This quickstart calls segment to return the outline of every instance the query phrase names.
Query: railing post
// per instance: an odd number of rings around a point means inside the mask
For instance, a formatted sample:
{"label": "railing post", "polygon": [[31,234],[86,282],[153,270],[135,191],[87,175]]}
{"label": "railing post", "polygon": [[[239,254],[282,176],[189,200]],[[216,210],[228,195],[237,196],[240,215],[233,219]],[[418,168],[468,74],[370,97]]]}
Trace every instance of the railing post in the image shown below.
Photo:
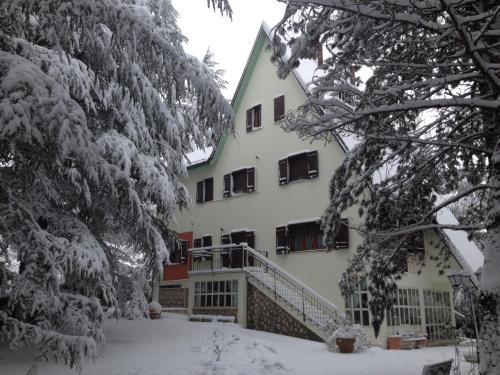
{"label": "railing post", "polygon": [[275,300],[277,300],[277,293],[276,278],[276,271],[273,267],[274,277],[274,290]]}
{"label": "railing post", "polygon": [[302,288],[302,306],[303,318],[304,323],[305,321],[305,305],[304,292],[304,288]]}

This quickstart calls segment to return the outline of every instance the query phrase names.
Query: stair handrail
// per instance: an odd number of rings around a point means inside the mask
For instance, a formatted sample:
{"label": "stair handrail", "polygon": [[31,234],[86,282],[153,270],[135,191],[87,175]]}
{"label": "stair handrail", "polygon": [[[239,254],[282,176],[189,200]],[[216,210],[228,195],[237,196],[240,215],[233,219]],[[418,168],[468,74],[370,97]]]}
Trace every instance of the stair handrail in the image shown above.
{"label": "stair handrail", "polygon": [[251,254],[260,261],[265,264],[266,267],[273,269],[273,271],[278,273],[293,284],[296,284],[297,287],[307,292],[311,296],[315,298],[324,305],[334,311],[336,316],[339,312],[337,306],[319,294],[311,288],[280,267],[273,262],[263,256],[250,247],[246,246],[245,250]]}

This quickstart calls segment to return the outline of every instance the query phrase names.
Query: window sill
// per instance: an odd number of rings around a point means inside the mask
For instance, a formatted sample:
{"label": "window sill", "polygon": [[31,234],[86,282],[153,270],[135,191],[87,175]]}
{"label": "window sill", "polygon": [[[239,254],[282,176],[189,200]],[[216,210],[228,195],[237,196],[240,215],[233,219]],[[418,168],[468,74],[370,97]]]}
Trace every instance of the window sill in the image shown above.
{"label": "window sill", "polygon": [[323,248],[321,249],[316,249],[300,250],[296,250],[294,251],[290,250],[289,254],[300,253],[306,253],[323,252],[328,252],[328,249]]}
{"label": "window sill", "polygon": [[251,192],[249,192],[231,193],[231,195],[227,197],[223,197],[222,200],[228,200],[226,199],[241,197],[256,193],[257,191],[255,190]]}
{"label": "window sill", "polygon": [[311,178],[303,178],[291,181],[289,181],[285,183],[280,183],[279,186],[284,186],[299,183],[303,182],[310,181],[314,180],[318,178],[318,176]]}

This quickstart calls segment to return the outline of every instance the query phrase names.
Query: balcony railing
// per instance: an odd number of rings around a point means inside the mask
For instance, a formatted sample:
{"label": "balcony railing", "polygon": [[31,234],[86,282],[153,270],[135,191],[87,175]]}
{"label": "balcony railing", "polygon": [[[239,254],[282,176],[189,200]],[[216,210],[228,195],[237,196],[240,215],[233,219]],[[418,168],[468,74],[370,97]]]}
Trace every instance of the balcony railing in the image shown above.
{"label": "balcony railing", "polygon": [[308,320],[314,323],[323,330],[331,320],[338,321],[338,311],[336,306],[309,287],[281,268],[267,258],[267,251],[252,249],[245,244],[231,245],[195,248],[189,250],[190,262],[190,272],[195,273],[207,273],[225,272],[233,270],[242,270],[266,287],[275,300],[282,300],[290,305],[301,314],[304,322]]}
{"label": "balcony railing", "polygon": [[[254,267],[256,262],[254,256],[248,252],[249,247],[245,244],[237,245],[233,244],[228,245],[212,246],[208,247],[194,248],[188,250],[190,261],[187,263],[190,265],[189,270],[191,272],[209,272],[213,273],[218,272],[222,272],[230,270],[242,270],[246,267]],[[265,258],[267,258],[267,251],[261,250],[251,250]]]}

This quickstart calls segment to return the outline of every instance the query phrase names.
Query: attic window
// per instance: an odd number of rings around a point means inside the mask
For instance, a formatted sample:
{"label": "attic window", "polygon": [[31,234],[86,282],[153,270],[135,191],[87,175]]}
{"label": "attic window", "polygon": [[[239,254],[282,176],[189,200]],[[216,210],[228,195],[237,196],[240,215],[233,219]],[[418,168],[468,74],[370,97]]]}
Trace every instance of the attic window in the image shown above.
{"label": "attic window", "polygon": [[234,171],[232,173],[224,175],[224,185],[223,196],[228,197],[239,194],[243,192],[249,193],[255,191],[255,167],[245,168]]}
{"label": "attic window", "polygon": [[306,152],[290,156],[284,159],[279,160],[279,183],[280,185],[299,180],[306,179],[310,179],[318,177],[318,155],[317,151],[312,151],[310,152]]}
{"label": "attic window", "polygon": [[284,96],[285,95],[281,95],[281,96],[274,98],[274,121],[276,122],[281,120],[284,119],[285,115]]}
{"label": "attic window", "polygon": [[246,115],[246,132],[250,132],[255,129],[261,128],[262,124],[261,119],[261,105],[259,104],[247,110]]}

